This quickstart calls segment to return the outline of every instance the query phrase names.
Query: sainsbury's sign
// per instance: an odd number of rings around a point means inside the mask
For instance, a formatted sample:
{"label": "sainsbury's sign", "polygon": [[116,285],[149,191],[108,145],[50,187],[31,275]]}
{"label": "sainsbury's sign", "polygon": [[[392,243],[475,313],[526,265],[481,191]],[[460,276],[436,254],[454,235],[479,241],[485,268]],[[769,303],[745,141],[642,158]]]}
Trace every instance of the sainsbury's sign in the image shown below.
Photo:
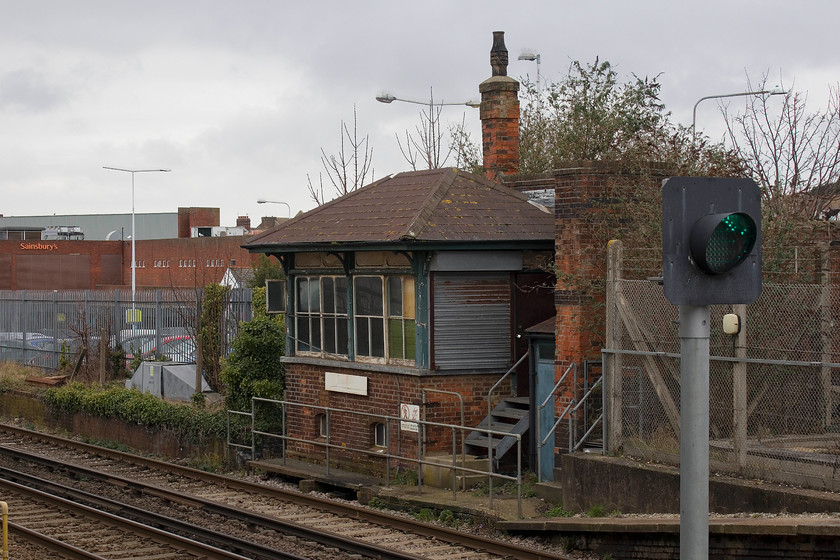
{"label": "sainsbury's sign", "polygon": [[54,243],[32,243],[22,242],[19,247],[23,250],[32,250],[49,251],[53,251],[58,249],[58,245]]}

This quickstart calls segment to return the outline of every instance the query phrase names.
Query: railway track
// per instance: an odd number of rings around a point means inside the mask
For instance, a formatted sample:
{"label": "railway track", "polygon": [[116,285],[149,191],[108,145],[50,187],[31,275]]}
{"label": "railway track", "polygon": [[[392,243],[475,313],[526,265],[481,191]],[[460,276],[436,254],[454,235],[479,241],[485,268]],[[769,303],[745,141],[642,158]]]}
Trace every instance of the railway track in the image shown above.
{"label": "railway track", "polygon": [[137,560],[166,558],[177,559],[194,559],[245,560],[244,556],[215,548],[187,537],[181,536],[83,505],[37,489],[10,481],[6,478],[7,472],[3,472],[0,488],[11,512],[9,524],[10,533],[33,545],[68,559],[130,558]]}
{"label": "railway track", "polygon": [[[227,531],[215,540],[201,533],[201,540],[252,558],[271,558],[266,551],[248,550],[244,543],[262,539],[267,548],[285,548],[288,543],[309,545],[316,547],[303,555],[308,558],[328,557],[337,560],[343,556],[357,558],[453,560],[495,560],[501,558],[515,558],[525,560],[557,560],[569,558],[560,554],[424,523],[378,510],[175,465],[6,425],[0,425],[0,464],[24,465],[27,473],[36,468],[64,481],[53,480],[68,490],[88,492],[89,496],[68,494],[68,499],[84,503],[107,499],[115,502],[102,507],[113,511],[125,509],[127,501],[147,512],[167,511],[166,517],[184,519],[196,527],[181,529],[182,534],[199,535],[198,526],[210,531],[214,525],[240,529]],[[8,472],[0,476],[12,479],[19,475]]]}

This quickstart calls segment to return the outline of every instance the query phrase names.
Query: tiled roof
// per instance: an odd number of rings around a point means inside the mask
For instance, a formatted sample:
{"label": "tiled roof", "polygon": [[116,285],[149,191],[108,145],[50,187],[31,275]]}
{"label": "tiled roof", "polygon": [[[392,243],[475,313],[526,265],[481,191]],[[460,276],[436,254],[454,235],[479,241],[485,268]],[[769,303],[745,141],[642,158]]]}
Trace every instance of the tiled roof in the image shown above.
{"label": "tiled roof", "polygon": [[298,216],[274,229],[252,238],[245,248],[296,247],[329,244],[414,244],[495,241],[501,242],[520,241],[546,241],[554,239],[554,218],[552,213],[541,207],[528,202],[528,197],[500,184],[454,168],[401,173],[382,179]]}

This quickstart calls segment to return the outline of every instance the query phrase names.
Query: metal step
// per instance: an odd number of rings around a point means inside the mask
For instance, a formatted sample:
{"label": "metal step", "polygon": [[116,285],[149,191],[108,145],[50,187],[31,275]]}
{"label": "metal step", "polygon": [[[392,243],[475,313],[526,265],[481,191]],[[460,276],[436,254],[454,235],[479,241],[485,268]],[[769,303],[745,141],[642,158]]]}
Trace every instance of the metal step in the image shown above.
{"label": "metal step", "polygon": [[[494,461],[498,462],[510,449],[516,447],[516,439],[513,435],[522,435],[528,431],[530,413],[529,409],[530,399],[526,397],[512,397],[503,399],[487,417],[478,425],[476,430],[467,435],[464,442],[468,451],[480,455],[487,455],[489,445],[492,450]],[[494,435],[489,437],[487,433],[480,430],[488,430],[510,434],[511,436]]]}

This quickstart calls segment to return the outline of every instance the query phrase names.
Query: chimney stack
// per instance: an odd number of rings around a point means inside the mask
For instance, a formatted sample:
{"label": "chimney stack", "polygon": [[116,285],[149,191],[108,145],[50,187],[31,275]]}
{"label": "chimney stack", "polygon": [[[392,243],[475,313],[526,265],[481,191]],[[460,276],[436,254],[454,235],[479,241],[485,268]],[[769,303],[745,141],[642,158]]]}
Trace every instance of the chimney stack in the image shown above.
{"label": "chimney stack", "polygon": [[520,109],[518,97],[519,82],[507,76],[508,52],[504,43],[504,32],[496,31],[493,35],[493,43],[490,54],[492,76],[480,84],[479,89],[481,96],[480,116],[482,127],[483,161],[486,177],[492,180],[497,180],[502,176],[518,174],[519,165],[519,125]]}
{"label": "chimney stack", "polygon": [[238,216],[237,220],[236,221],[236,226],[238,227],[240,226],[250,230],[251,226],[250,218],[247,216]]}

